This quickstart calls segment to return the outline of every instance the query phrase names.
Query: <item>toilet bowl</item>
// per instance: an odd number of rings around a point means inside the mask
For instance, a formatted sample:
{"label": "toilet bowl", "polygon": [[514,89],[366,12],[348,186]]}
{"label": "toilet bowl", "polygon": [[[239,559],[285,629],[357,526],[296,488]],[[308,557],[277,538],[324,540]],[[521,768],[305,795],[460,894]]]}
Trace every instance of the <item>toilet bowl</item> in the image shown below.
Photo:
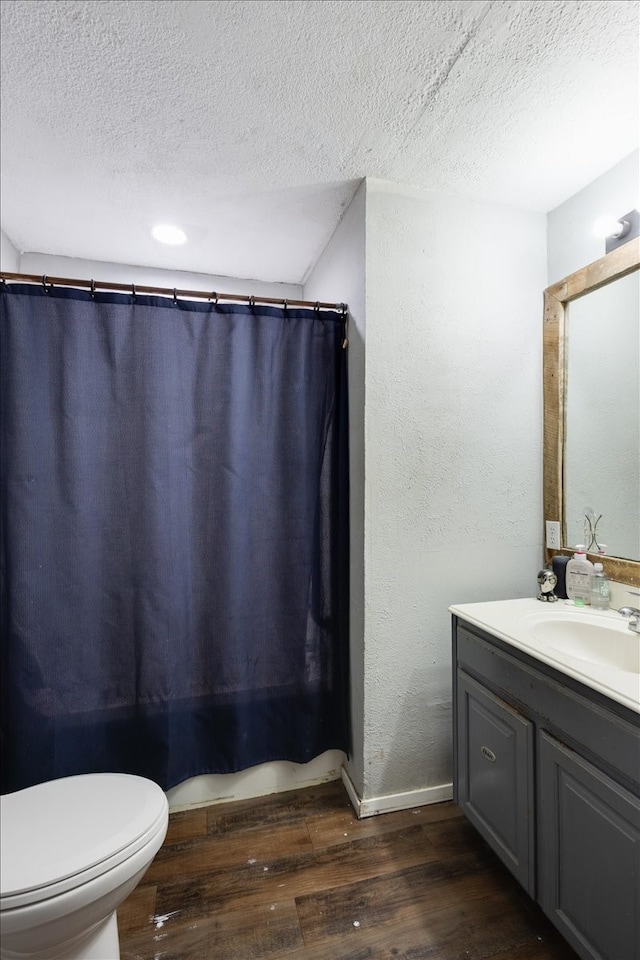
{"label": "toilet bowl", "polygon": [[138,884],[163,842],[168,826],[168,802],[161,788],[145,778],[121,774],[88,774],[48,782],[0,797],[0,960],[120,960],[116,909]]}

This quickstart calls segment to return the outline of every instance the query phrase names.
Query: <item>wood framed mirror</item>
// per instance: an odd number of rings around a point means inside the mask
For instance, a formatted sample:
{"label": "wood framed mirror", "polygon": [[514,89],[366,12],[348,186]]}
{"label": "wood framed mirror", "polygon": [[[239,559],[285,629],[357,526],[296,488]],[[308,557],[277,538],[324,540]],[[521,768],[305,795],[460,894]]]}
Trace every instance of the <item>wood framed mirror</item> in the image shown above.
{"label": "wood framed mirror", "polygon": [[[635,238],[601,258],[547,288],[544,293],[543,350],[543,388],[544,422],[543,457],[544,519],[560,521],[562,547],[556,550],[546,549],[547,563],[556,554],[573,555],[573,545],[567,542],[567,494],[566,481],[568,358],[568,307],[571,302],[640,270],[640,238]],[[606,554],[601,556],[591,551],[588,556],[592,561],[596,559],[602,562],[608,577],[613,580],[640,587],[640,560]],[[640,524],[640,491],[633,490],[631,499],[635,504],[636,515],[629,520]],[[603,324],[602,335],[608,336],[606,319]],[[594,380],[593,389],[597,391],[600,385]],[[610,547],[611,554],[615,554],[615,547]],[[632,440],[638,442],[639,436]]]}

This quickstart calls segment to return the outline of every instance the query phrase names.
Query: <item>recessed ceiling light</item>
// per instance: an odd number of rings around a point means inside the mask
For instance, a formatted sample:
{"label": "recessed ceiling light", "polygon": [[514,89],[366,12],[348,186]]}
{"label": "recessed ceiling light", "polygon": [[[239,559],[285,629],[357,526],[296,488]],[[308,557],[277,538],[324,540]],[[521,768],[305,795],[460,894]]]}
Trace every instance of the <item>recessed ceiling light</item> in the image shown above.
{"label": "recessed ceiling light", "polygon": [[186,233],[180,228],[172,225],[165,224],[161,224],[153,227],[151,232],[154,239],[162,243],[173,245],[179,245],[185,243],[187,239]]}

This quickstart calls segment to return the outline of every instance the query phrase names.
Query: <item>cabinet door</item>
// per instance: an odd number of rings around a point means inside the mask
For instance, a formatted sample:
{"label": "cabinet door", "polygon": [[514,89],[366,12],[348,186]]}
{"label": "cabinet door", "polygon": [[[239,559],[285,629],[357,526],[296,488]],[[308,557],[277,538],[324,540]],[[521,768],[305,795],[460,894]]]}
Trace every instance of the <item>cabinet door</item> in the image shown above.
{"label": "cabinet door", "polygon": [[457,722],[458,801],[465,814],[529,893],[534,896],[534,855],[533,726],[531,722],[460,669],[458,677]]}
{"label": "cabinet door", "polygon": [[580,756],[542,730],[539,735],[538,854],[539,901],[545,912],[582,957],[603,960],[640,960],[640,800]]}

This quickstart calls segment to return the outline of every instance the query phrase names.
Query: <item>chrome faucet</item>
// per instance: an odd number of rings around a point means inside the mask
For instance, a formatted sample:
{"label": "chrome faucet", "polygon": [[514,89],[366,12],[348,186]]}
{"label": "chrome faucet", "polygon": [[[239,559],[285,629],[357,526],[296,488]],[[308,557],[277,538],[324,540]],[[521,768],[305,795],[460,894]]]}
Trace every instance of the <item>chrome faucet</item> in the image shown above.
{"label": "chrome faucet", "polygon": [[629,618],[628,629],[635,633],[640,634],[640,609],[634,607],[624,606],[618,609],[618,613],[624,617]]}

